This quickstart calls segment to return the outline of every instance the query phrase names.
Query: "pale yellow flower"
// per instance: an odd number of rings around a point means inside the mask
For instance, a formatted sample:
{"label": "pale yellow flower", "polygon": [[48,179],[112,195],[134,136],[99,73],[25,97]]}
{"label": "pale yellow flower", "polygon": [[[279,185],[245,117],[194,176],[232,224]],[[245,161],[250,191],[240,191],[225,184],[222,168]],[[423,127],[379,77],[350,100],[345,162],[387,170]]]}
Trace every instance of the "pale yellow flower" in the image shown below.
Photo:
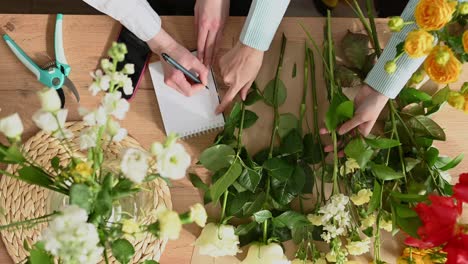
{"label": "pale yellow flower", "polygon": [[361,225],[362,228],[365,229],[369,227],[371,227],[375,224],[376,220],[376,216],[373,214],[370,215],[364,219],[362,220]]}
{"label": "pale yellow flower", "polygon": [[313,214],[308,214],[307,217],[310,222],[315,226],[321,226],[322,224],[322,217],[321,215]]}
{"label": "pale yellow flower", "polygon": [[360,169],[360,167],[356,160],[352,158],[348,158],[346,162],[345,161],[345,165],[340,168],[340,173],[342,176],[353,173],[358,169]]}
{"label": "pale yellow flower", "polygon": [[389,220],[382,219],[380,222],[380,228],[388,232],[392,232],[392,222],[393,221]]}
{"label": "pale yellow flower", "polygon": [[265,264],[269,263],[273,264],[285,264],[290,263],[284,254],[282,247],[279,244],[273,243],[266,245],[258,243],[255,243],[250,246],[246,258],[240,263],[245,264]]}
{"label": "pale yellow flower", "polygon": [[125,232],[123,233],[131,235],[142,232],[141,231],[140,226],[135,220],[131,219],[125,219],[121,221],[122,225],[122,232]]}
{"label": "pale yellow flower", "polygon": [[346,248],[349,254],[357,256],[369,252],[369,247],[370,241],[368,237],[367,239],[360,241],[352,241],[348,239],[348,244],[347,242]]}
{"label": "pale yellow flower", "polygon": [[330,252],[326,254],[326,260],[329,262],[335,263],[336,261],[336,254],[335,254],[331,252]]}
{"label": "pale yellow flower", "polygon": [[357,194],[353,194],[350,198],[353,203],[358,206],[368,203],[373,194],[371,190],[367,189],[361,189]]}
{"label": "pale yellow flower", "polygon": [[314,264],[313,262],[309,260],[295,259],[291,261],[291,264]]}
{"label": "pale yellow flower", "polygon": [[199,203],[196,204],[191,206],[190,209],[190,217],[192,220],[194,222],[201,227],[204,227],[206,223],[207,219],[207,214],[205,208]]}
{"label": "pale yellow flower", "polygon": [[160,230],[160,236],[161,238],[174,240],[178,239],[180,232],[182,228],[182,224],[178,214],[177,213],[177,212],[165,209],[158,212],[158,218]]}
{"label": "pale yellow flower", "polygon": [[232,256],[236,255],[239,251],[239,237],[235,233],[234,227],[230,225],[218,225],[214,223],[208,223],[204,228],[199,236],[195,242],[195,245],[199,247],[199,253],[202,255],[208,255],[213,257],[226,256]]}

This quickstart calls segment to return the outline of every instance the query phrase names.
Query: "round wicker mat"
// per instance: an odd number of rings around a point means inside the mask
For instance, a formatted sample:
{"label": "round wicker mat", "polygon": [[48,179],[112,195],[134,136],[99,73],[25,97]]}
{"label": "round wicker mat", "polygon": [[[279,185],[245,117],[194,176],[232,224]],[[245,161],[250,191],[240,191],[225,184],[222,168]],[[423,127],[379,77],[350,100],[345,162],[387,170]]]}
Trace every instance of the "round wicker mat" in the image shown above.
{"label": "round wicker mat", "polygon": [[[41,216],[47,214],[49,206],[48,199],[52,192],[44,188],[27,184],[23,182],[7,176],[2,176],[0,183],[0,208],[5,209],[5,216],[0,218],[0,224],[3,225],[13,222]],[[68,161],[68,155],[57,139],[41,131],[26,142],[23,146],[24,153],[27,153],[28,157],[47,170],[51,170],[50,161],[55,155],[59,157],[62,165],[66,165]],[[2,238],[9,254],[15,263],[18,263],[26,258],[28,254],[24,247],[24,241],[31,245],[37,240],[42,230],[47,224],[46,223],[31,227],[23,227],[16,230],[1,231]],[[159,260],[167,241],[155,239],[152,235],[146,234],[131,242],[133,242],[135,249],[135,254],[131,263],[138,263],[144,260],[150,259]],[[172,203],[169,189],[165,181],[159,178],[149,184],[150,189],[153,193],[154,201],[153,205],[162,206],[172,209]],[[106,158],[112,159],[118,157],[123,149],[129,147],[134,147],[141,148],[138,142],[130,136],[120,142],[111,144],[105,152]],[[79,131],[85,127],[82,122],[70,122],[65,125],[73,132],[72,146],[71,147],[74,155],[83,155],[79,150]],[[11,165],[7,167],[7,171],[11,173],[15,173],[17,169],[16,165]],[[150,222],[149,216],[138,221]],[[118,263],[113,257],[110,257],[110,263]]]}

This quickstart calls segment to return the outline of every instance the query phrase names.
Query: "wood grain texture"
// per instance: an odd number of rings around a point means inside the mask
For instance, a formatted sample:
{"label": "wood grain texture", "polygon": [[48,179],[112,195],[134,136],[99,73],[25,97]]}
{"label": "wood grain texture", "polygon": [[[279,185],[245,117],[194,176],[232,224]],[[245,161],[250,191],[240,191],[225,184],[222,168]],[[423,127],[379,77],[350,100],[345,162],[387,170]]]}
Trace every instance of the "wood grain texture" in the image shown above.
{"label": "wood grain texture", "polygon": [[[67,58],[72,68],[70,77],[80,92],[82,100],[79,106],[90,108],[97,105],[99,98],[92,97],[87,90],[91,80],[89,73],[97,67],[100,59],[117,35],[120,26],[110,18],[103,16],[79,16],[65,15],[64,20],[64,45]],[[269,51],[265,55],[264,64],[260,71],[257,81],[261,90],[273,76],[278,58],[280,34],[284,32],[288,39],[282,77],[288,89],[288,100],[280,109],[281,112],[298,113],[302,89],[304,48],[305,36],[298,22],[302,22],[311,32],[315,40],[319,43],[323,41],[322,32],[324,18],[285,18],[282,23]],[[18,111],[25,124],[24,140],[39,131],[30,120],[31,116],[40,106],[35,94],[42,87],[39,83],[14,56],[3,41],[0,45],[0,117]],[[53,57],[53,36],[55,17],[47,15],[0,15],[0,33],[8,33],[36,62],[43,63]],[[156,140],[160,141],[164,139],[164,129],[148,70],[144,75],[136,96],[131,103],[131,109],[123,123],[133,137],[146,147]],[[460,112],[446,107],[433,118],[446,129],[448,141],[437,144],[443,154],[454,156],[466,150],[465,143],[468,126],[468,117]],[[161,259],[161,263],[233,263],[235,262],[202,258],[195,253],[192,244],[200,229],[192,225],[184,229],[179,240],[169,242]],[[261,102],[250,108],[259,114],[260,118],[255,126],[246,130],[245,143],[251,151],[257,151],[268,145],[272,121],[272,110]],[[196,39],[192,17],[163,17],[163,27],[182,44],[189,49],[196,49]],[[171,190],[175,210],[181,212],[187,210],[190,205],[201,200],[199,193],[187,179],[173,183]],[[245,18],[230,18],[227,22],[219,56],[226,52],[237,40]],[[336,18],[333,22],[333,36],[337,44],[348,30],[362,31],[358,19]],[[184,142],[195,163],[200,152],[211,144],[215,136],[215,132],[204,136],[190,139]],[[387,235],[384,239],[390,242],[384,249],[384,259],[393,264],[399,252],[400,240]],[[321,63],[316,55],[317,74],[320,108],[320,117],[324,116],[326,102]],[[70,121],[78,120],[77,104],[71,95],[67,93],[67,105]],[[385,25],[386,20],[378,20],[378,30],[383,41],[387,41],[390,35]],[[2,244],[0,250],[0,263],[12,263]],[[205,181],[209,177],[204,169],[194,166],[191,170],[200,174]],[[468,162],[464,161],[459,167],[451,172],[456,175],[468,167]],[[291,78],[293,63],[297,63],[297,77]],[[209,208],[211,215],[217,217],[216,208]],[[459,83],[467,80],[466,74]],[[312,121],[310,111],[307,120]],[[152,61],[158,60],[157,56],[153,56]]]}

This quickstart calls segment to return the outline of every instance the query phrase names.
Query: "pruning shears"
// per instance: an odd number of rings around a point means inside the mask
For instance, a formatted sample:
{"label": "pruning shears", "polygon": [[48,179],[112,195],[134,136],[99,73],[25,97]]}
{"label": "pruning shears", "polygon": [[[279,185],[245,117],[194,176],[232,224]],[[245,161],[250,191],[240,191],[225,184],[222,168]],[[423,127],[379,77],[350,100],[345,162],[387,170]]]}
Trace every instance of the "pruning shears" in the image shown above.
{"label": "pruning shears", "polygon": [[54,39],[55,60],[49,63],[43,67],[39,67],[13,40],[9,35],[5,34],[2,36],[6,43],[19,60],[34,74],[41,83],[50,88],[56,90],[61,100],[62,108],[65,104],[65,96],[62,87],[65,86],[70,89],[79,103],[80,97],[78,92],[72,81],[68,77],[72,68],[68,64],[64,53],[62,28],[63,16],[62,14],[58,14],[56,19]]}

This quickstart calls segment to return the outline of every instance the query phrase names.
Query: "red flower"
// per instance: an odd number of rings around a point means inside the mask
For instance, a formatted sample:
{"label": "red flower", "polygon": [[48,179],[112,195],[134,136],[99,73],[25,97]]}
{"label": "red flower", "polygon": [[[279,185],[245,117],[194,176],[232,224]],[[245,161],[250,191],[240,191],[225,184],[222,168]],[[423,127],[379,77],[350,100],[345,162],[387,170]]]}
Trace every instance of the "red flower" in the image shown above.
{"label": "red flower", "polygon": [[455,235],[455,231],[458,216],[461,214],[461,206],[455,204],[453,197],[444,197],[432,195],[428,197],[432,203],[430,205],[423,203],[418,204],[415,209],[421,220],[423,225],[419,228],[417,232],[420,238],[418,239],[409,237],[404,241],[407,245],[420,248],[430,248],[439,246],[451,240]]}
{"label": "red flower", "polygon": [[447,253],[447,264],[464,264],[468,263],[468,235],[464,234],[458,234],[458,235],[454,237],[447,243],[443,249],[443,251]]}
{"label": "red flower", "polygon": [[464,173],[460,175],[459,182],[453,188],[454,193],[453,196],[458,200],[465,203],[468,203],[468,173]]}

